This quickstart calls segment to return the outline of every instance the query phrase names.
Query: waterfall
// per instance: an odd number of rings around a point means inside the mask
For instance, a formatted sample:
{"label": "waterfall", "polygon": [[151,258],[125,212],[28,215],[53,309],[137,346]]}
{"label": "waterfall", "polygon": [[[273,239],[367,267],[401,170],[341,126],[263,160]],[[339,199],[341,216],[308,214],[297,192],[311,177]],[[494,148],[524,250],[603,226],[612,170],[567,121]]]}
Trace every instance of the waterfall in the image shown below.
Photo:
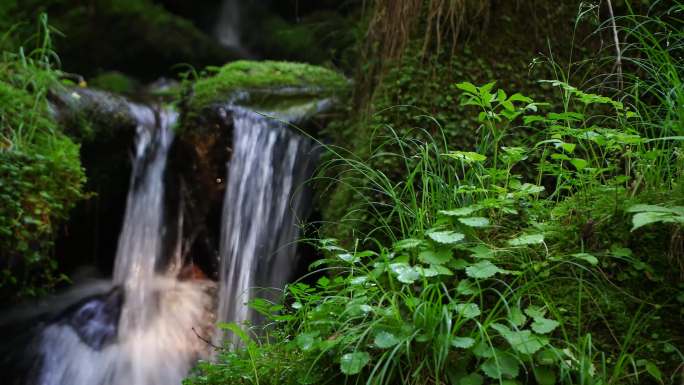
{"label": "waterfall", "polygon": [[[243,108],[232,107],[234,127],[232,155],[229,166],[224,201],[220,253],[221,259],[218,319],[230,322],[258,321],[245,304],[254,294],[255,288],[268,288],[282,289],[290,278],[297,264],[296,243],[299,234],[298,221],[303,219],[307,205],[308,194],[302,187],[307,179],[312,175],[316,153],[312,141],[291,131],[284,123]],[[258,296],[264,296],[267,292],[259,292]]]}
{"label": "waterfall", "polygon": [[134,162],[124,222],[117,251],[111,291],[107,294],[92,297],[79,304],[63,318],[51,323],[41,333],[39,345],[41,365],[36,383],[40,385],[153,385],[180,384],[197,358],[203,353],[207,345],[197,337],[212,323],[212,301],[209,283],[177,280],[177,271],[160,268],[162,249],[161,241],[166,228],[164,216],[164,177],[167,155],[173,139],[173,126],[178,114],[171,110],[155,111],[148,107],[130,104],[130,112],[138,121]]}
{"label": "waterfall", "polygon": [[239,0],[224,0],[221,7],[218,21],[215,28],[215,35],[221,45],[227,47],[240,48],[239,22],[240,18]]}

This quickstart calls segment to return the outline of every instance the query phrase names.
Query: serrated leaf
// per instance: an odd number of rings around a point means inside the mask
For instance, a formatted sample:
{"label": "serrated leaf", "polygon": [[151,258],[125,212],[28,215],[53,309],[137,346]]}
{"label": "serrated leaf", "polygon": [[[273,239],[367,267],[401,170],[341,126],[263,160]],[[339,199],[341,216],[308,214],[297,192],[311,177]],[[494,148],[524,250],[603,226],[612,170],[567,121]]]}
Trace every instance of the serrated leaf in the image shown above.
{"label": "serrated leaf", "polygon": [[449,269],[441,265],[431,265],[430,268],[438,273],[438,275],[443,275],[452,276],[453,274],[453,272]]}
{"label": "serrated leaf", "polygon": [[451,231],[433,231],[428,233],[428,237],[438,243],[445,244],[453,244],[457,243],[461,241],[465,238],[464,234]]}
{"label": "serrated leaf", "polygon": [[545,314],[545,311],[541,308],[537,306],[529,305],[525,310],[525,314],[526,314],[534,319],[539,318],[543,318]]}
{"label": "serrated leaf", "polygon": [[532,330],[533,330],[537,333],[542,334],[546,334],[551,332],[559,326],[559,322],[541,317],[536,317],[531,325]]}
{"label": "serrated leaf", "polygon": [[412,239],[404,239],[399,241],[394,244],[394,250],[405,250],[414,249],[424,245],[425,241],[418,239],[414,239],[410,238]]}
{"label": "serrated leaf", "polygon": [[421,262],[428,264],[433,264],[440,265],[448,262],[452,257],[452,251],[448,249],[443,249],[439,250],[425,250],[420,252],[418,257]]}
{"label": "serrated leaf", "polygon": [[509,316],[508,318],[511,323],[517,327],[522,327],[526,322],[527,321],[527,317],[525,316],[520,308],[516,306],[510,308],[509,312]]}
{"label": "serrated leaf", "polygon": [[481,365],[482,371],[489,377],[494,379],[513,378],[517,377],[519,373],[519,364],[516,358],[506,354],[490,358]]}
{"label": "serrated leaf", "polygon": [[514,331],[502,324],[495,323],[490,326],[495,330],[498,331],[501,336],[510,344],[513,349],[523,354],[532,355],[548,343],[547,339],[533,334],[528,330]]}
{"label": "serrated leaf", "polygon": [[340,368],[342,372],[346,375],[354,375],[360,373],[363,368],[367,365],[370,360],[370,356],[367,352],[363,351],[358,351],[360,352],[348,353],[343,355],[340,360]]}
{"label": "serrated leaf", "polygon": [[489,226],[490,223],[488,219],[483,217],[465,217],[461,218],[457,219],[466,226],[478,228],[485,227]]}
{"label": "serrated leaf", "polygon": [[487,260],[483,260],[466,268],[466,273],[469,277],[479,279],[485,279],[490,278],[498,273],[506,272],[499,268],[491,262]]}
{"label": "serrated leaf", "polygon": [[508,244],[512,246],[522,246],[526,245],[539,244],[543,243],[544,239],[544,234],[529,234],[527,235],[523,235],[519,237],[509,240]]}
{"label": "serrated leaf", "polygon": [[473,303],[466,303],[464,304],[457,304],[454,306],[454,310],[463,317],[467,319],[471,319],[480,316],[481,312],[478,305]]}
{"label": "serrated leaf", "polygon": [[470,280],[466,279],[460,281],[456,289],[459,294],[468,296],[473,295],[477,293],[479,289]]}
{"label": "serrated leaf", "polygon": [[380,332],[375,336],[374,343],[377,347],[384,349],[397,345],[400,341],[396,336],[388,332],[382,331],[384,332]]}
{"label": "serrated leaf", "polygon": [[478,211],[480,207],[472,206],[468,206],[470,207],[465,207],[448,210],[441,210],[440,209],[439,214],[447,216],[467,216],[472,214]]}
{"label": "serrated leaf", "polygon": [[493,257],[494,257],[494,251],[490,249],[490,248],[483,244],[476,245],[478,246],[468,248],[467,250],[471,252],[473,254],[469,255],[474,258],[483,259],[489,259]]}
{"label": "serrated leaf", "polygon": [[452,337],[451,341],[451,345],[457,348],[468,349],[475,345],[475,341],[473,338],[467,337]]}
{"label": "serrated leaf", "polygon": [[404,263],[396,263],[390,265],[390,269],[396,274],[399,281],[403,283],[410,284],[414,282],[420,278],[420,274],[412,267]]}
{"label": "serrated leaf", "polygon": [[414,267],[414,268],[418,273],[419,274],[424,277],[433,277],[439,275],[439,273],[434,269],[430,268],[426,268],[419,266]]}

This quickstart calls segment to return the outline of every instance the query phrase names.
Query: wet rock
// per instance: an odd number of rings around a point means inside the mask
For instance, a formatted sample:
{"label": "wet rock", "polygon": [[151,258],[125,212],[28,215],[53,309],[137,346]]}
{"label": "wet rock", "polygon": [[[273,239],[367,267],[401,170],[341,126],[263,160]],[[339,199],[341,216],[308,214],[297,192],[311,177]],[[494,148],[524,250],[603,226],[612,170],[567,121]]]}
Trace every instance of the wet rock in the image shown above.
{"label": "wet rock", "polygon": [[331,70],[305,64],[281,62],[260,62],[238,61],[214,70],[214,75],[199,80],[184,89],[181,104],[181,121],[175,146],[171,153],[171,168],[179,170],[184,204],[186,251],[205,272],[216,272],[217,268],[223,201],[228,163],[232,152],[233,113],[231,107],[242,106],[270,118],[288,122],[294,130],[301,129],[304,133],[317,137],[335,111],[337,96],[345,92],[348,82],[343,76]]}
{"label": "wet rock", "polygon": [[83,343],[98,351],[115,342],[118,334],[118,325],[122,307],[124,300],[124,290],[118,287],[116,287],[107,293],[87,298],[66,309],[60,317],[61,322],[65,323],[72,327]]}

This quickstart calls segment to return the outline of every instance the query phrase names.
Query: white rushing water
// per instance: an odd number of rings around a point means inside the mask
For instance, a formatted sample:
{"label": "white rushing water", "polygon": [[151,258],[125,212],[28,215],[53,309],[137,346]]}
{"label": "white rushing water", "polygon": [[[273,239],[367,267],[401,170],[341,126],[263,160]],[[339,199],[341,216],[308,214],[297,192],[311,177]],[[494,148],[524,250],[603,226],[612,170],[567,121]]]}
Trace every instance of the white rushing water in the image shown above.
{"label": "white rushing water", "polygon": [[215,35],[221,45],[225,47],[239,48],[241,46],[240,41],[239,29],[240,15],[239,0],[224,0],[221,6],[218,20],[215,27]]}
{"label": "white rushing water", "polygon": [[173,140],[173,127],[178,114],[171,110],[154,111],[148,107],[131,104],[129,109],[138,122],[134,162],[124,222],[116,256],[112,286],[117,288],[105,296],[94,298],[77,307],[67,319],[52,323],[42,332],[39,349],[42,365],[37,383],[41,385],[157,385],[180,384],[193,364],[206,350],[207,345],[196,335],[206,334],[213,320],[213,300],[209,294],[211,283],[192,281],[181,282],[176,279],[177,271],[159,270],[165,226],[164,217],[164,176],[168,152]]}
{"label": "white rushing water", "polygon": [[[223,321],[240,323],[257,320],[245,303],[254,296],[256,288],[282,289],[288,281],[297,265],[296,242],[299,235],[299,223],[305,214],[308,193],[301,187],[312,174],[316,153],[312,141],[291,131],[284,123],[243,108],[232,107],[234,125],[232,157],[229,165],[223,211],[223,224],[220,249],[221,258],[218,318]],[[258,292],[259,296],[268,296],[266,292]]]}

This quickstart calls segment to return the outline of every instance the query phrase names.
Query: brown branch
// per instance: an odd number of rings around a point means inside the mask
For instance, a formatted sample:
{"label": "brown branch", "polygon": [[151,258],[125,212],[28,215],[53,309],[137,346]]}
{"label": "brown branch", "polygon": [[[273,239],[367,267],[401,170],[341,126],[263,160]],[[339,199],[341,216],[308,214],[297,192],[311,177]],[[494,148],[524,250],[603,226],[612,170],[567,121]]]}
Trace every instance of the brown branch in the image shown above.
{"label": "brown branch", "polygon": [[210,341],[203,337],[196,331],[194,327],[192,327],[192,331],[195,333],[196,337],[207,344],[215,349],[221,349],[221,347],[215,345]]}

